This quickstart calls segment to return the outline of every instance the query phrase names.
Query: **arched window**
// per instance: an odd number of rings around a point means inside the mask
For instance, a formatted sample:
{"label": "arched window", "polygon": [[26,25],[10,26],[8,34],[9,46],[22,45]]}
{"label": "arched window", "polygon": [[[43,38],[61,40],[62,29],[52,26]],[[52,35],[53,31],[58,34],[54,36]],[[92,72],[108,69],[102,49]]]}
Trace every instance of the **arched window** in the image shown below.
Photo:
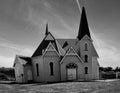
{"label": "arched window", "polygon": [[85,45],[85,51],[88,51],[88,46],[86,42]]}
{"label": "arched window", "polygon": [[85,74],[88,74],[88,67],[85,67]]}
{"label": "arched window", "polygon": [[86,55],[84,56],[85,62],[88,62],[88,55]]}
{"label": "arched window", "polygon": [[36,65],[37,76],[39,76],[39,66],[37,62]]}
{"label": "arched window", "polygon": [[54,75],[53,68],[53,64],[54,63],[50,62],[50,75]]}

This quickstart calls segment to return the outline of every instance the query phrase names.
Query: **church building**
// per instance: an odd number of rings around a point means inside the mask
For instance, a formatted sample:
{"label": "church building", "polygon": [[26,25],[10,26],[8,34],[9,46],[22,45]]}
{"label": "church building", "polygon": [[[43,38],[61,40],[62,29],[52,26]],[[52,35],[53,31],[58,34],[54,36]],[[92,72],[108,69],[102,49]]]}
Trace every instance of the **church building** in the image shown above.
{"label": "church building", "polygon": [[93,44],[93,41],[91,37],[90,30],[88,25],[87,18],[84,6],[82,9],[81,19],[78,31],[78,35],[73,39],[69,38],[70,39],[63,39],[65,38],[58,39],[53,36],[51,32],[49,32],[48,25],[47,23],[46,28],[46,30],[45,35],[42,41],[36,50],[31,57],[28,57],[16,55],[16,57],[14,63],[15,74],[16,82],[20,83],[39,82],[52,82],[71,81],[86,81],[99,79],[99,64],[97,59],[98,57],[98,55],[95,48]]}

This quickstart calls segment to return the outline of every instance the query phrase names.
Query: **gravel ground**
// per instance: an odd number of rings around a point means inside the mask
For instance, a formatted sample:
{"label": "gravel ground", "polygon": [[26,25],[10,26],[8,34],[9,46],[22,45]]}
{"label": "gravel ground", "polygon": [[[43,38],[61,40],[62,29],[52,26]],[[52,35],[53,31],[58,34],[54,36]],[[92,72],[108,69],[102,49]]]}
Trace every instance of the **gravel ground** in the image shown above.
{"label": "gravel ground", "polygon": [[0,84],[0,93],[120,93],[120,80],[105,80],[101,81],[87,82],[71,82],[61,83],[47,84],[43,84],[39,83],[35,84]]}

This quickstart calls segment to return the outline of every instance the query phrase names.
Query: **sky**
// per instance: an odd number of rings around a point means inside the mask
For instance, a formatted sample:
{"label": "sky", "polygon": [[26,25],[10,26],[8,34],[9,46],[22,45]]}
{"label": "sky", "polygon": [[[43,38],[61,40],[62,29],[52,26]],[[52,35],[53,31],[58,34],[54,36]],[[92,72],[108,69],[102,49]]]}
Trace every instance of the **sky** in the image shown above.
{"label": "sky", "polygon": [[[44,36],[46,24],[48,21],[49,26],[49,30],[53,35],[56,38],[76,38],[78,33],[79,26],[81,14],[81,11],[80,11],[77,3],[76,0],[0,0],[0,67],[12,67],[14,62],[15,56],[18,55],[28,56],[30,57],[39,45],[42,40]],[[99,62],[100,66],[106,67],[109,66],[114,67],[119,66],[120,68],[120,36],[120,5],[120,0],[79,0],[80,4],[80,7],[84,6],[86,11],[88,22],[90,28],[90,32],[92,36],[93,40],[93,42],[99,55]]]}

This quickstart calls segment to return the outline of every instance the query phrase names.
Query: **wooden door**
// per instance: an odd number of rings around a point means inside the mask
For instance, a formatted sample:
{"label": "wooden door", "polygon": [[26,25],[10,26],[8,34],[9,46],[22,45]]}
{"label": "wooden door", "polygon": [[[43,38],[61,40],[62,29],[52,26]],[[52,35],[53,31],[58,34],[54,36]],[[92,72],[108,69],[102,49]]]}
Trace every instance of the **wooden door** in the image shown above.
{"label": "wooden door", "polygon": [[76,68],[68,68],[67,71],[67,79],[70,80],[76,80]]}

